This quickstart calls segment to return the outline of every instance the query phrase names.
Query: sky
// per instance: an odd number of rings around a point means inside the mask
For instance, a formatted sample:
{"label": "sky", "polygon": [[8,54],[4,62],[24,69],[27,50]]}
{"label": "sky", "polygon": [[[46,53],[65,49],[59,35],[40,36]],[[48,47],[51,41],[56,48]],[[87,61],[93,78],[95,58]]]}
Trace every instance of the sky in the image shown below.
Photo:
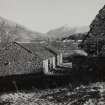
{"label": "sky", "polygon": [[52,29],[63,26],[63,25],[67,24],[71,27],[77,27],[86,26],[90,24],[95,17],[99,10],[104,6],[105,2],[105,0],[0,0],[0,16],[17,23],[23,25],[28,28],[32,30],[33,30],[45,33],[51,29]]}

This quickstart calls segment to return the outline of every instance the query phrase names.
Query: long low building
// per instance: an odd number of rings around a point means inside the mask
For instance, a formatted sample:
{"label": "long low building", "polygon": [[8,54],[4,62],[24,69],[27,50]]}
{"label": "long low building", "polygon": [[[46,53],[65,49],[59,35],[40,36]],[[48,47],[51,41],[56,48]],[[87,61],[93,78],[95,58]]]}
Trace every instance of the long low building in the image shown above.
{"label": "long low building", "polygon": [[9,43],[3,50],[0,50],[0,76],[7,76],[16,75],[27,74],[31,74],[39,72],[43,72],[44,74],[48,74],[50,73],[52,69],[56,68],[56,66],[60,64],[61,62],[62,64],[62,55],[63,54],[59,53],[50,47],[46,46],[48,47],[43,46],[39,44],[29,43],[21,43],[11,42],[13,43]]}

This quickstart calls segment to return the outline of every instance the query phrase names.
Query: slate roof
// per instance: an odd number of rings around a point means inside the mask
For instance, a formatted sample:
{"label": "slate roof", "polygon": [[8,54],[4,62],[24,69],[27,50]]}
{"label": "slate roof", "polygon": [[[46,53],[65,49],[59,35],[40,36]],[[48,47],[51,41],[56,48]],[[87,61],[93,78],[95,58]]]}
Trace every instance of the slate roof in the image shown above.
{"label": "slate roof", "polygon": [[22,47],[35,55],[36,55],[40,58],[44,60],[50,58],[54,56],[54,54],[47,50],[43,45],[34,43],[16,43],[18,44]]}
{"label": "slate roof", "polygon": [[49,44],[45,46],[44,46],[46,50],[50,51],[52,53],[55,55],[57,55],[61,53],[57,48]]}

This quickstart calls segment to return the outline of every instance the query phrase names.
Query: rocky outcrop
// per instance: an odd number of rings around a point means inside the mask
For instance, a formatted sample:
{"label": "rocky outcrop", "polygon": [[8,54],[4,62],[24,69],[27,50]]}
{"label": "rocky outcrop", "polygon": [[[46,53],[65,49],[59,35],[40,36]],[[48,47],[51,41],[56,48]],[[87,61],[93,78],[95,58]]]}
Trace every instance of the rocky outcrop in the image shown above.
{"label": "rocky outcrop", "polygon": [[85,50],[90,54],[96,54],[100,52],[102,48],[105,43],[105,5],[99,12],[96,16],[92,23],[91,23],[90,27],[90,31],[89,31],[87,36],[84,38],[83,43],[82,43]]}

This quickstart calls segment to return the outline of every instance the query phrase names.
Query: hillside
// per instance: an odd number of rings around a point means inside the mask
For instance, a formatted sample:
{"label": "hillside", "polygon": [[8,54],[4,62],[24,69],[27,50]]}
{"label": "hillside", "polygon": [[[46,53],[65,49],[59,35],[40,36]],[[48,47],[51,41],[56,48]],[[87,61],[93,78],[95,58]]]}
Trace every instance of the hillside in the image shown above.
{"label": "hillside", "polygon": [[87,34],[87,32],[83,33],[76,33],[67,37],[61,39],[63,40],[67,39],[68,40],[83,40],[84,38]]}
{"label": "hillside", "polygon": [[67,37],[76,33],[81,33],[88,32],[89,28],[88,26],[80,27],[75,27],[73,28],[68,25],[64,25],[64,26],[54,29],[51,30],[46,33],[47,37],[52,38],[62,38]]}
{"label": "hillside", "polygon": [[[95,54],[97,51],[95,50],[98,50],[98,52],[101,52],[103,47],[104,44],[105,46],[105,5],[99,12],[96,16],[95,18],[92,22],[90,26],[90,30],[86,37],[84,39],[82,43],[83,47],[87,52],[91,54]],[[95,46],[92,45],[93,43],[94,45]]]}
{"label": "hillside", "polygon": [[8,20],[1,17],[0,18],[0,38],[1,42],[4,42],[2,43],[9,41],[13,41],[26,42],[30,42],[32,40],[43,39],[43,34],[38,32],[34,32],[28,29],[21,25],[19,25],[13,22]]}
{"label": "hillside", "polygon": [[89,29],[89,27],[87,26],[81,27],[77,27],[73,28],[68,25],[65,25],[61,27],[54,29],[50,30],[46,33],[43,33],[32,31],[23,26],[16,23],[8,20],[4,18],[0,17],[0,41],[3,43],[11,41],[24,42],[36,42],[49,39],[59,39],[67,37],[77,33],[83,33],[88,31]]}

